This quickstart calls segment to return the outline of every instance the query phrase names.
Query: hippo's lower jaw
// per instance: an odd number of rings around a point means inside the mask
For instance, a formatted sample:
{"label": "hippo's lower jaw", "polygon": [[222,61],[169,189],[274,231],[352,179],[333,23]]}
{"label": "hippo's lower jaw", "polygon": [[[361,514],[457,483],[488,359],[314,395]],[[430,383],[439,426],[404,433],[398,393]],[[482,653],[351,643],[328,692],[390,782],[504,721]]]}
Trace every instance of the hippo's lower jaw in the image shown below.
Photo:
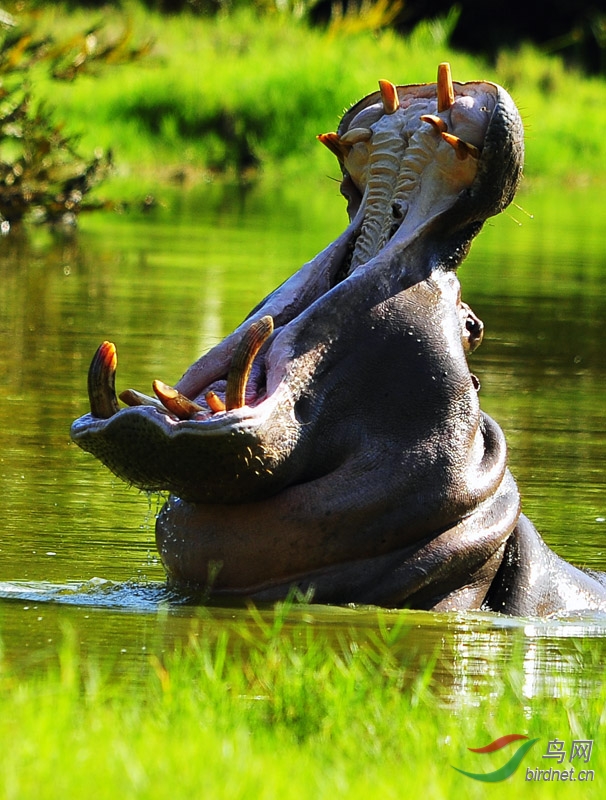
{"label": "hippo's lower jaw", "polygon": [[485,219],[510,203],[522,171],[523,127],[511,99],[501,88],[489,83],[452,84],[447,67],[441,64],[437,84],[396,87],[387,82],[345,114],[337,132],[319,137],[338,157],[343,173],[342,191],[349,201],[350,225],[337,240],[264,300],[237,330],[190,367],[174,389],[156,381],[157,400],[130,390],[120,395],[130,407],[120,409],[114,392],[115,350],[108,342],[101,346],[88,374],[91,412],[72,424],[72,438],[120,477],[143,489],[173,492],[157,523],[158,547],[172,581],[208,586],[214,594],[283,595],[292,584],[316,589],[316,599],[335,602],[362,601],[422,607],[480,607],[498,568],[519,514],[517,490],[506,469],[503,435],[478,409],[477,383],[467,368],[466,355],[480,340],[482,325],[462,302],[455,270]]}

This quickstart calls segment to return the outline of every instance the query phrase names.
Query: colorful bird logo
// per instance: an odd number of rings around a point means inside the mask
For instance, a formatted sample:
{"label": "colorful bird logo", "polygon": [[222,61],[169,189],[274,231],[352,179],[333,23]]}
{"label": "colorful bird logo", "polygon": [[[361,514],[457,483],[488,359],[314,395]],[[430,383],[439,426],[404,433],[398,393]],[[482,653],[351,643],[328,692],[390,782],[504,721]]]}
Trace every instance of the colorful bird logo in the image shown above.
{"label": "colorful bird logo", "polygon": [[508,778],[516,771],[525,755],[539,739],[528,739],[527,736],[519,734],[509,734],[498,738],[487,745],[479,748],[468,748],[471,752],[484,754],[497,752],[513,742],[517,741],[524,740],[524,743],[520,745],[508,761],[501,767],[491,772],[485,773],[474,773],[463,770],[453,766],[453,768],[462,774],[472,779],[484,782],[499,782]]}

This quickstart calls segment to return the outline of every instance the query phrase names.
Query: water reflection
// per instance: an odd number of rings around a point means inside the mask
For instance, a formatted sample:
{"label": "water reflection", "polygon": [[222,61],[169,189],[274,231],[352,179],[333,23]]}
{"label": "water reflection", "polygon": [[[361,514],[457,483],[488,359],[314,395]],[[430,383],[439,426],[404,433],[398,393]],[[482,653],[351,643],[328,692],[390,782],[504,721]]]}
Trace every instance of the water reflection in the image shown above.
{"label": "water reflection", "polygon": [[[309,630],[345,651],[383,649],[387,643],[396,662],[407,668],[408,684],[413,685],[417,676],[430,665],[432,686],[445,705],[481,705],[502,695],[507,682],[513,680],[520,701],[544,697],[591,697],[601,692],[606,641],[606,616],[541,619],[515,619],[492,614],[436,614],[413,611],[389,611],[373,608],[294,605],[286,615],[282,629],[295,649],[307,646]],[[245,605],[199,607],[169,590],[163,582],[119,583],[98,579],[80,583],[0,582],[0,619],[5,647],[4,659],[14,671],[25,674],[53,663],[67,631],[76,630],[81,656],[97,660],[116,673],[128,672],[145,676],[150,656],[161,657],[199,641],[214,642],[222,631],[229,630],[234,651],[240,654],[263,636],[258,620],[270,629],[275,618],[274,608],[259,608],[253,615]]]}
{"label": "water reflection", "polygon": [[591,639],[598,639],[599,650],[603,653],[601,638],[606,634],[606,615],[600,618],[584,619],[537,620],[529,622],[525,620],[473,620],[461,621],[453,632],[452,661],[443,660],[445,671],[451,670],[448,681],[451,699],[463,699],[467,702],[473,697],[479,703],[487,696],[496,696],[502,688],[504,665],[522,663],[522,671],[518,679],[518,694],[520,698],[591,696],[600,689],[602,678],[601,658],[596,660],[595,648],[590,647]]}
{"label": "water reflection", "polygon": [[88,581],[81,582],[73,581],[62,584],[41,581],[37,582],[20,581],[8,582],[0,582],[0,599],[21,603],[69,605],[102,609],[120,609],[131,612],[145,612],[156,611],[165,604],[176,606],[189,604],[189,597],[170,590],[164,581],[137,583],[133,581],[118,583],[103,578],[94,578]]}
{"label": "water reflection", "polygon": [[[0,493],[4,506],[0,544],[0,627],[6,657],[19,669],[50,659],[66,623],[77,629],[84,650],[117,660],[123,669],[141,669],[150,652],[164,652],[193,634],[209,636],[244,613],[233,608],[202,611],[176,601],[166,590],[155,550],[153,524],[162,499],[131,491],[69,442],[70,422],[86,410],[85,376],[90,358],[101,340],[110,338],[118,344],[120,389],[130,385],[147,392],[154,377],[173,383],[200,353],[230,331],[257,302],[342,230],[345,215],[335,188],[328,182],[305,191],[253,192],[241,204],[228,194],[182,197],[178,215],[163,211],[145,218],[92,216],[72,239],[56,239],[43,230],[0,240],[0,323],[3,345],[0,355]],[[606,377],[603,260],[604,210],[599,198],[579,194],[564,202],[560,196],[527,199],[536,218],[519,228],[506,216],[487,226],[461,273],[464,295],[486,323],[486,336],[471,365],[482,381],[481,404],[504,427],[509,443],[512,465],[523,494],[525,510],[559,554],[582,565],[606,570],[606,420],[603,410],[603,388]],[[520,652],[524,666],[519,688],[524,697],[594,692],[606,623],[601,619],[514,621],[488,615],[438,615],[399,611],[405,622],[393,650],[420,668],[436,657],[436,675],[448,697],[480,698],[498,690],[504,665]],[[346,635],[360,646],[369,646],[377,630],[377,610],[321,608],[293,612],[293,621]]]}

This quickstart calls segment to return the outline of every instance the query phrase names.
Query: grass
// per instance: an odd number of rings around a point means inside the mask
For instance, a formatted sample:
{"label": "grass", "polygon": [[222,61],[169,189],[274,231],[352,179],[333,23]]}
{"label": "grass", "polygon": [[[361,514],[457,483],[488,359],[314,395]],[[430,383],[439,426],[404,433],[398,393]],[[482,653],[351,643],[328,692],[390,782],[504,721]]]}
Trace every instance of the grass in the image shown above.
{"label": "grass", "polygon": [[[335,128],[342,110],[377,86],[377,78],[388,78],[398,83],[433,82],[439,61],[450,60],[456,80],[486,78],[504,84],[518,103],[527,127],[527,178],[582,183],[606,177],[606,139],[599,134],[606,124],[606,85],[602,79],[583,77],[530,47],[499,54],[494,66],[448,47],[448,23],[423,23],[405,40],[389,29],[376,32],[345,26],[328,31],[310,27],[290,14],[263,14],[245,8],[214,18],[180,16],[162,17],[134,5],[127,6],[127,17],[104,11],[109,29],[118,30],[127,18],[135,40],[156,39],[154,55],[145,61],[108,70],[94,78],[82,77],[72,84],[50,85],[41,72],[35,82],[39,96],[52,97],[60,116],[82,135],[82,149],[114,148],[122,182],[144,183],[146,174],[153,177],[148,186],[162,178],[209,178],[219,175],[247,174],[261,164],[268,175],[287,181],[304,172],[337,174],[335,159],[316,142],[316,134]],[[39,18],[40,28],[58,31],[82,30],[91,25],[91,12],[67,12],[59,6],[49,6]]]}
{"label": "grass", "polygon": [[[499,690],[475,705],[446,704],[432,673],[432,665],[414,672],[394,656],[394,644],[407,635],[404,627],[379,616],[375,639],[361,646],[334,643],[301,622],[288,626],[289,604],[277,606],[272,618],[250,609],[257,630],[239,623],[220,629],[213,641],[198,636],[194,623],[189,644],[164,658],[152,656],[142,674],[104,674],[94,663],[78,658],[77,632],[67,628],[56,666],[46,673],[17,680],[5,667],[0,682],[0,795],[7,800],[58,798],[229,798],[397,798],[420,791],[429,798],[484,797],[487,786],[456,773],[452,766],[485,773],[501,766],[512,752],[485,757],[471,756],[466,748],[485,744],[506,733],[519,732],[541,740],[522,764],[532,768],[556,765],[541,760],[549,738],[596,740],[591,762],[596,778],[593,784],[568,784],[567,797],[598,797],[606,769],[606,754],[598,737],[604,721],[604,696],[561,699],[522,697],[523,657],[516,658],[505,670]],[[507,797],[524,783],[524,765],[508,781],[488,787],[495,797]],[[560,784],[541,783],[540,797],[557,797],[562,790]]]}

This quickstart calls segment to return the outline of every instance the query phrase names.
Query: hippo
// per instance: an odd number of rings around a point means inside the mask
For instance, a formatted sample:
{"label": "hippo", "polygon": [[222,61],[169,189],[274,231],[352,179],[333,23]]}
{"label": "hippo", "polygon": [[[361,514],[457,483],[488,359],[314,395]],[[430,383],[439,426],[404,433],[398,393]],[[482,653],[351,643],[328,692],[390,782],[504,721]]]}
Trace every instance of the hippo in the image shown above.
{"label": "hippo", "polygon": [[397,86],[387,81],[345,113],[336,131],[317,137],[338,158],[349,222],[339,237],[256,306],[237,329],[188,368],[175,387],[155,380],[153,397],[130,388],[115,396],[116,348],[104,341],[93,358],[87,379],[91,411],[72,423],[71,439],[125,481],[146,491],[171,493],[156,520],[156,544],[171,587],[200,591],[208,602],[247,598],[271,602],[297,591],[312,602],[446,611],[484,610],[519,616],[606,611],[606,576],[573,567],[550,550],[521,510],[519,491],[508,468],[505,438],[499,426],[479,408],[478,382],[466,360],[482,339],[483,324],[462,300],[456,271],[486,219],[502,211],[512,201],[523,171],[523,122],[506,90],[491,82],[453,82],[449,64],[439,64],[436,83]]}

